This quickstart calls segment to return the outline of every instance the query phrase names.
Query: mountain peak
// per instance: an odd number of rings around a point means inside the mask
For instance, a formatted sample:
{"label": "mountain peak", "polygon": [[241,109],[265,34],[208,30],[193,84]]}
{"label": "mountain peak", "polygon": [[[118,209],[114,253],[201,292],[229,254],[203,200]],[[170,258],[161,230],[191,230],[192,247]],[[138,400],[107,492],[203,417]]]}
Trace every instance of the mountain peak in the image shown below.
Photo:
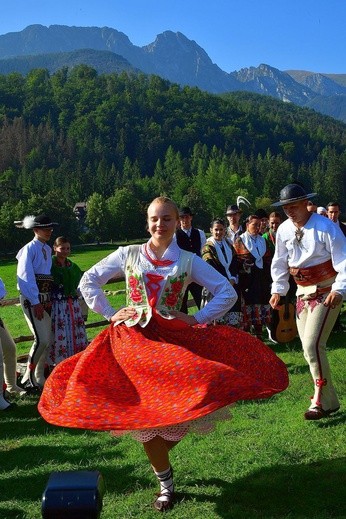
{"label": "mountain peak", "polygon": [[[72,67],[82,63],[92,66],[98,71],[107,72],[107,64],[110,71],[119,70],[139,70],[148,74],[156,74],[176,84],[194,86],[216,94],[237,90],[244,90],[272,96],[287,102],[292,102],[305,107],[315,98],[328,99],[324,113],[328,114],[329,106],[333,103],[340,106],[342,96],[346,90],[340,74],[337,83],[331,75],[308,73],[301,73],[294,77],[293,70],[289,73],[263,63],[256,67],[243,68],[238,72],[227,73],[214,64],[204,49],[193,40],[188,39],[183,33],[167,30],[157,35],[153,42],[142,47],[133,45],[125,34],[109,27],[82,27],[59,25],[46,26],[34,23],[20,32],[0,35],[0,74],[4,69],[6,74],[13,69],[26,74],[30,68],[46,68],[50,71],[54,71],[64,66]],[[115,60],[113,56],[105,55],[105,50],[119,56]],[[87,49],[91,52],[80,52]]]}

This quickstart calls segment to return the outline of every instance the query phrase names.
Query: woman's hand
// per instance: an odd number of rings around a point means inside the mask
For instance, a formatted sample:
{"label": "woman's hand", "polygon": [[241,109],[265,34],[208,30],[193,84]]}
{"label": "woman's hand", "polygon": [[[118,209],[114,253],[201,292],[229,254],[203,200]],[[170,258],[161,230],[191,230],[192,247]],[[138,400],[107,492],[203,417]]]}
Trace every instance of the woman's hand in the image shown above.
{"label": "woman's hand", "polygon": [[176,310],[173,310],[169,312],[170,314],[171,315],[180,320],[191,326],[198,324],[198,323],[194,316],[192,316]]}
{"label": "woman's hand", "polygon": [[126,307],[122,308],[111,317],[110,321],[113,322],[120,321],[124,321],[134,317],[135,316],[137,312],[135,308],[128,306],[130,307]]}

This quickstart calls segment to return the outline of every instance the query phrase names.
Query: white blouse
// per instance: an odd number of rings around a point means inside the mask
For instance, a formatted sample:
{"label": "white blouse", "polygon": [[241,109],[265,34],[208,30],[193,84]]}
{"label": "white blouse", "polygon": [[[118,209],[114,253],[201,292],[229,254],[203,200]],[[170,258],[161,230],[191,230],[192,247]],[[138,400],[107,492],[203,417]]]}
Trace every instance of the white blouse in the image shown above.
{"label": "white blouse", "polygon": [[[85,272],[81,280],[79,287],[86,302],[92,310],[101,314],[108,320],[117,312],[109,303],[101,287],[110,279],[124,276],[126,261],[128,253],[128,247],[119,247],[118,249]],[[231,284],[220,274],[197,255],[193,254],[191,277],[188,282],[194,282],[206,287],[214,296],[212,300],[205,307],[194,314],[195,319],[200,323],[209,323],[225,314],[235,303],[237,299],[237,295]],[[172,265],[161,267],[155,267],[144,255],[145,244],[141,246],[139,266],[143,272],[154,272],[163,276],[161,283],[161,290],[168,276],[174,275],[178,268],[181,250],[173,239],[161,259],[173,261]],[[152,253],[150,247],[147,247],[147,252]]]}

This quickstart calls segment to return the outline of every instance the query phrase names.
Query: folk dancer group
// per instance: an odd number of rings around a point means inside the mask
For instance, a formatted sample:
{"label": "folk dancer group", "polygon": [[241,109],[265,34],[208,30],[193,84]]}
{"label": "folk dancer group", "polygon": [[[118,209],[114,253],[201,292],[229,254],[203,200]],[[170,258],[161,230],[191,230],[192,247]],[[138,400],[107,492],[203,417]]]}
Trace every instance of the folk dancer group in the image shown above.
{"label": "folk dancer group", "polygon": [[[232,326],[204,326],[223,318],[237,301],[237,293],[233,287],[236,276],[228,273],[232,263],[231,254],[221,251],[226,230],[224,221],[214,221],[211,228],[212,238],[201,248],[209,259],[213,258],[228,272],[222,272],[195,254],[179,247],[175,236],[180,216],[176,205],[169,198],[159,197],[150,204],[147,215],[148,230],[151,236],[148,242],[140,246],[121,247],[84,274],[80,283],[80,289],[89,307],[109,320],[111,324],[93,340],[89,347],[58,364],[46,381],[43,380],[41,339],[36,334],[24,380],[36,385],[45,383],[39,404],[39,411],[48,422],[66,427],[112,431],[115,435],[129,433],[142,444],[160,485],[160,492],[154,503],[155,510],[164,511],[172,507],[174,502],[174,484],[169,452],[188,432],[212,430],[215,421],[228,416],[228,407],[238,400],[266,398],[285,389],[288,383],[287,369],[274,352],[255,337]],[[284,188],[274,206],[282,206],[288,218],[276,229],[275,250],[271,266],[272,288],[270,306],[277,309],[281,297],[287,293],[291,274],[297,284],[297,325],[305,356],[314,381],[315,391],[305,417],[308,421],[327,417],[336,412],[340,406],[331,378],[325,346],[346,292],[346,241],[338,226],[328,219],[307,211],[307,201],[315,195],[307,192],[299,185],[291,184]],[[29,292],[23,282],[19,283],[23,310],[33,330],[45,317],[46,291],[39,288],[35,273],[50,277],[51,257],[43,252],[55,222],[36,219],[33,244],[18,253],[18,273],[27,281],[28,277],[20,267],[22,259],[38,249],[41,263],[32,260],[32,277],[36,282],[36,289]],[[250,215],[245,232],[236,237],[235,244],[240,240],[259,269],[263,268],[267,248],[258,240],[259,215]],[[111,277],[126,276],[127,296],[126,306],[117,310],[110,305],[101,288]],[[184,293],[192,282],[206,288],[211,296],[207,304],[192,315],[181,311]],[[46,336],[51,332],[51,325],[46,328]]]}

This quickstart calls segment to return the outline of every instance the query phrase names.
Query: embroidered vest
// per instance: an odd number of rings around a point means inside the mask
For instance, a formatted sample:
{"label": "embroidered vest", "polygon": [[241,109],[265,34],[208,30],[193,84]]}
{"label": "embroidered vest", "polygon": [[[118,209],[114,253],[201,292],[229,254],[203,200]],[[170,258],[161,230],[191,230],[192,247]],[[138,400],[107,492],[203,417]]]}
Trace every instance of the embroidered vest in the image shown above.
{"label": "embroidered vest", "polygon": [[[129,327],[139,324],[140,326],[145,327],[151,319],[153,312],[153,305],[160,316],[167,319],[173,319],[169,314],[169,310],[179,310],[181,306],[184,293],[190,281],[193,255],[186,251],[180,250],[180,258],[176,269],[173,275],[169,275],[164,282],[162,289],[159,288],[163,278],[159,276],[160,280],[155,281],[156,274],[152,272],[152,279],[150,279],[150,273],[147,274],[148,280],[147,282],[145,274],[141,269],[139,258],[141,246],[137,245],[129,246],[129,250],[125,266],[126,288],[126,305],[135,307],[137,311],[137,315],[133,318],[127,320],[125,324]],[[157,301],[153,301],[155,290],[159,295]],[[150,293],[150,284],[152,288],[152,293]]]}

